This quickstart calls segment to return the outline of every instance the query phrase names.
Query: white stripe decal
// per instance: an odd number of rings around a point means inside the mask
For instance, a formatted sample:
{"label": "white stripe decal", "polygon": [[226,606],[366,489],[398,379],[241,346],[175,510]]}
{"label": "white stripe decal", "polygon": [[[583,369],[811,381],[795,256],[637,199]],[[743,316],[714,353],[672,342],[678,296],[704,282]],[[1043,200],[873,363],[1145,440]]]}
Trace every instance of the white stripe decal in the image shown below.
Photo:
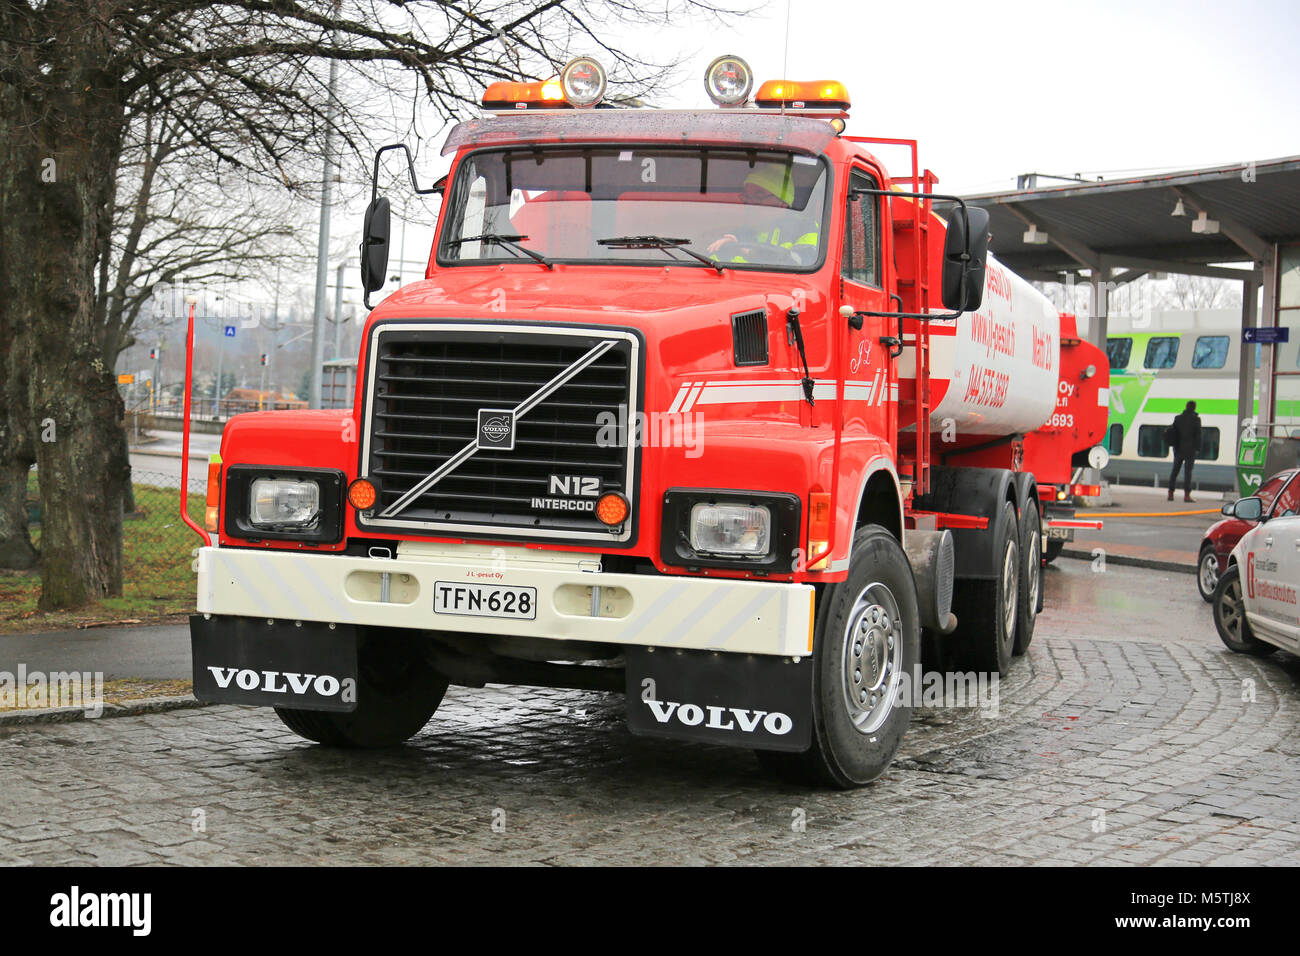
{"label": "white stripe decal", "polygon": [[[697,406],[732,404],[756,404],[804,401],[802,382],[786,380],[716,380],[707,382],[687,383],[682,386],[668,411],[673,412],[687,412]],[[887,383],[883,370],[877,370],[871,380],[845,380],[845,399],[881,405],[886,399]],[[835,400],[837,393],[836,380],[815,379],[813,394],[815,400]],[[897,384],[891,391],[892,399],[897,399]]]}
{"label": "white stripe decal", "polygon": [[668,410],[671,414],[679,411],[682,404],[691,387],[691,383],[688,382],[683,384],[678,391],[673,401]]}
{"label": "white stripe decal", "polygon": [[698,400],[699,405],[731,404],[735,403],[752,404],[802,400],[803,396],[802,387],[796,383],[774,383],[762,385],[711,385],[704,388]]}

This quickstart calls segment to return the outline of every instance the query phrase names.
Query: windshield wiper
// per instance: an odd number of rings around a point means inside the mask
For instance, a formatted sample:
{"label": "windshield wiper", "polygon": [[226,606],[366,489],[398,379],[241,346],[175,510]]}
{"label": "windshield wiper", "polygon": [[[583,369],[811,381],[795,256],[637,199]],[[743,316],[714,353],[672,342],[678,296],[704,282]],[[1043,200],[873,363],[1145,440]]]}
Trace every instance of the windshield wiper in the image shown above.
{"label": "windshield wiper", "polygon": [[694,241],[690,239],[665,237],[652,235],[637,235],[597,239],[597,244],[603,246],[632,249],[643,248],[655,248],[667,252],[671,250],[685,253],[702,263],[716,269],[720,275],[723,271],[723,265],[686,247]]}
{"label": "windshield wiper", "polygon": [[543,255],[518,244],[530,238],[524,235],[509,235],[490,233],[485,233],[478,235],[449,240],[447,246],[459,246],[465,243],[477,241],[501,245],[530,257],[547,268],[553,270],[553,263]]}

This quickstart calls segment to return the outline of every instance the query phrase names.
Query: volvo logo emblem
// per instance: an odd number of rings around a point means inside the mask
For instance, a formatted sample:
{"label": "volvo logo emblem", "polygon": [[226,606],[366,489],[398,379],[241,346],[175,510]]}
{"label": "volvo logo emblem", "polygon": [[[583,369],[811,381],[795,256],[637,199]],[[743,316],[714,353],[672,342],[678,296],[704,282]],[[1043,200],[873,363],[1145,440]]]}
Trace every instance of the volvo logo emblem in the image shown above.
{"label": "volvo logo emblem", "polygon": [[478,423],[477,446],[481,448],[488,448],[504,450],[513,450],[515,441],[515,424],[514,409],[479,409],[478,414]]}

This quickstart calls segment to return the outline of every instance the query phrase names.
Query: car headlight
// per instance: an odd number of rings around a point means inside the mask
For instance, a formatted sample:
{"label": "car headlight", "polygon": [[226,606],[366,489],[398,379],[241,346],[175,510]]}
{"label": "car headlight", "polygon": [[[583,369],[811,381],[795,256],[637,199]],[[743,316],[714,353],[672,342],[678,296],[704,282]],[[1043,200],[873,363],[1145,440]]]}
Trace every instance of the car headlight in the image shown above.
{"label": "car headlight", "polygon": [[691,546],[695,551],[703,554],[762,556],[768,553],[771,537],[771,513],[769,507],[731,504],[709,504],[701,503],[693,506],[691,510],[689,535]]}
{"label": "car headlight", "polygon": [[258,478],[251,483],[249,507],[249,522],[252,526],[262,528],[310,528],[320,519],[320,485],[314,480],[290,480],[275,478]]}

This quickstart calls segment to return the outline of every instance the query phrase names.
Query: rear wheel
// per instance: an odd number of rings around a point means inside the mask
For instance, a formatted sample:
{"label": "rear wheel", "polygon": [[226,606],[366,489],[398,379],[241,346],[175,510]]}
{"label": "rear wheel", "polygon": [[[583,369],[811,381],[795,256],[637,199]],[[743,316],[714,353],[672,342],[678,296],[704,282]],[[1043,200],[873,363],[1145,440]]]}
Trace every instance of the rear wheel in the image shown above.
{"label": "rear wheel", "polygon": [[347,713],[274,708],[285,726],[300,736],[324,745],[351,748],[379,748],[399,745],[420,731],[438,707],[449,683],[433,670],[413,641],[382,632],[368,640],[358,649],[357,708]]}
{"label": "rear wheel", "polygon": [[1206,602],[1212,602],[1219,579],[1219,565],[1217,556],[1214,551],[1213,546],[1207,543],[1202,549],[1199,555],[1197,570],[1197,583],[1199,593]]}
{"label": "rear wheel", "polygon": [[1040,607],[1042,572],[1041,549],[1041,523],[1037,507],[1027,500],[1022,510],[1019,524],[1020,543],[1019,607],[1013,645],[1013,655],[1023,655],[1033,639],[1037,612]]}
{"label": "rear wheel", "polygon": [[[995,558],[993,579],[966,579],[957,581],[954,593],[954,608],[958,621],[958,627],[952,638],[965,670],[1005,675],[1012,657],[1019,614],[1020,551],[1018,528],[1014,506],[1006,501],[1000,515],[999,550]],[[997,527],[991,520],[990,529]]]}
{"label": "rear wheel", "polygon": [[845,582],[829,585],[819,599],[815,624],[812,746],[804,753],[757,752],[761,764],[789,780],[847,789],[872,782],[889,767],[910,721],[912,696],[903,685],[919,660],[920,644],[919,612],[913,576],[906,556],[898,541],[879,525],[867,525],[855,534],[849,574]]}
{"label": "rear wheel", "polygon": [[1046,545],[1044,553],[1044,560],[1049,564],[1062,554],[1066,542],[1060,539],[1049,539]]}
{"label": "rear wheel", "polygon": [[1255,638],[1246,618],[1238,565],[1234,565],[1227,570],[1218,581],[1213,597],[1213,614],[1216,628],[1223,643],[1232,651],[1257,656],[1268,656],[1275,650],[1273,646]]}

